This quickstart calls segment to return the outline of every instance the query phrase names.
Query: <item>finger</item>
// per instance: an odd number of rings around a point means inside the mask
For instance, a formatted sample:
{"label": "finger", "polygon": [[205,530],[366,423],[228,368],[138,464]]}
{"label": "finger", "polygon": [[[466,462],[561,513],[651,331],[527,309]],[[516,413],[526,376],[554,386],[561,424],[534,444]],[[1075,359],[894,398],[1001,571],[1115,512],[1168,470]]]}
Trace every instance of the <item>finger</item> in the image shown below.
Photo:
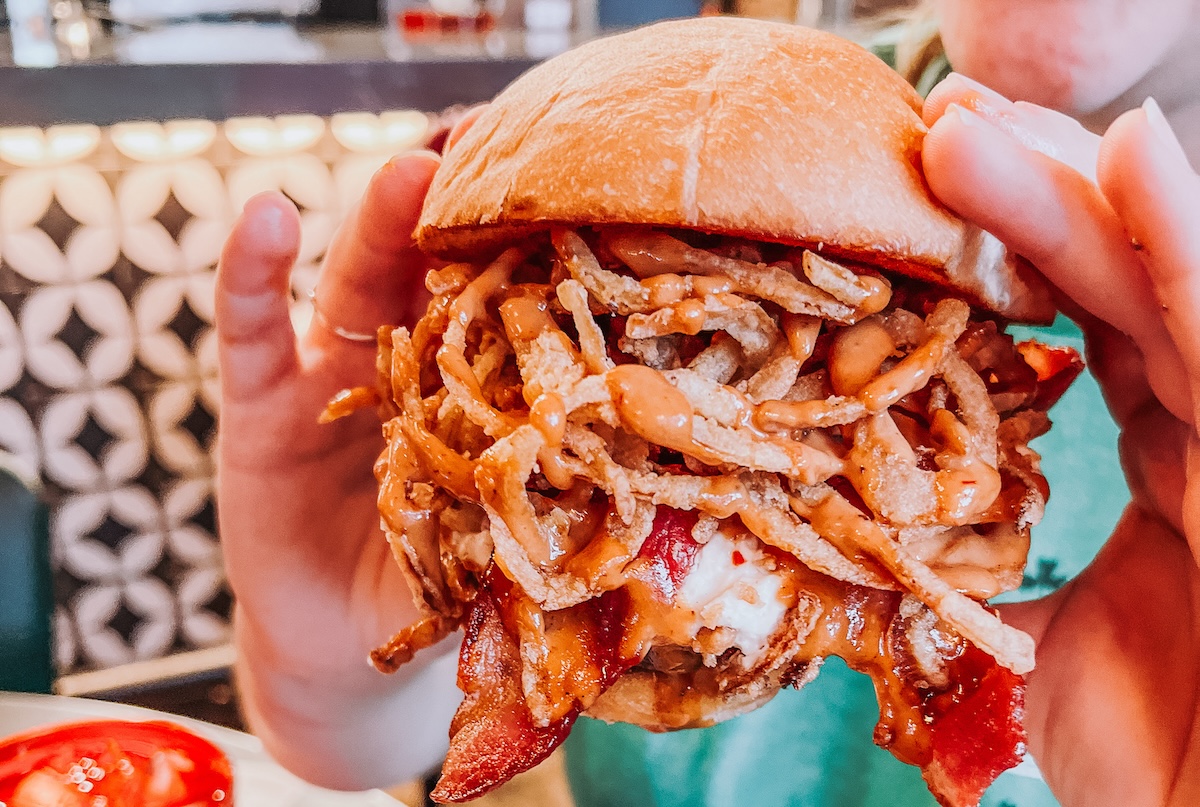
{"label": "finger", "polygon": [[1185,466],[1189,436],[1195,433],[1194,429],[1166,412],[1156,401],[1136,412],[1122,431],[1119,444],[1121,460],[1133,500],[1148,512],[1156,513],[1181,536],[1187,534],[1184,525],[1184,500],[1187,475],[1181,471]]}
{"label": "finger", "polygon": [[1111,415],[1119,427],[1124,428],[1138,411],[1157,401],[1148,383],[1145,361],[1140,352],[1130,338],[1106,323],[1088,314],[1078,320],[1085,336],[1086,346],[1086,361],[1088,368],[1098,381]]}
{"label": "finger", "polygon": [[1186,529],[1185,533],[1191,546],[1194,558],[1200,558],[1200,548],[1197,544],[1200,533],[1197,528],[1200,523],[1200,483],[1196,480],[1200,480],[1200,436],[1193,429],[1188,438],[1186,453],[1186,479],[1190,481],[1185,487],[1182,509],[1182,518]]}
{"label": "finger", "polygon": [[1188,370],[1194,400],[1200,390],[1200,181],[1155,103],[1151,101],[1142,109],[1128,112],[1115,122],[1106,136],[1098,171],[1100,186],[1130,236],[1141,247],[1136,255],[1149,277],[1163,320]]}
{"label": "finger", "polygon": [[222,394],[225,399],[236,401],[256,398],[295,371],[297,364],[294,333],[289,313],[289,275],[299,249],[300,236],[299,217],[295,206],[281,194],[272,192],[258,195],[249,200],[226,241],[216,272],[215,315]]}
{"label": "finger", "polygon": [[481,104],[470,109],[455,123],[447,137],[443,152],[448,153],[453,147],[478,119],[483,112],[488,108],[488,104]]}
{"label": "finger", "polygon": [[932,191],[948,206],[995,235],[1016,253],[1026,256],[1061,291],[1093,315],[1131,336],[1146,360],[1152,387],[1161,400],[1177,417],[1191,417],[1191,394],[1176,383],[1185,368],[1159,313],[1159,305],[1150,282],[1116,214],[1095,184],[1059,160],[1030,149],[977,113],[951,105],[930,130],[923,149],[923,166]]}
{"label": "finger", "polygon": [[953,72],[933,89],[925,101],[922,114],[926,125],[931,127],[953,106],[969,109],[1014,138],[1028,149],[1042,153],[1070,166],[1087,178],[1094,179],[1100,138],[1088,131],[1073,118],[1031,103],[1010,101],[999,93],[974,80]]}
{"label": "finger", "polygon": [[[1032,600],[1018,602],[998,604],[996,608],[1003,622],[1028,634],[1034,639],[1035,643],[1040,644],[1062,603],[1069,596],[1073,581],[1047,596]],[[1029,677],[1036,676],[1039,670],[1035,669]]]}
{"label": "finger", "polygon": [[356,345],[344,337],[349,333],[368,336],[356,346],[364,354],[372,355],[376,347],[370,337],[380,325],[398,325],[411,321],[425,295],[423,282],[426,260],[414,244],[412,237],[429,184],[441,160],[431,152],[414,152],[394,158],[374,175],[362,200],[339,229],[330,245],[314,294],[314,319],[306,338],[352,350]]}

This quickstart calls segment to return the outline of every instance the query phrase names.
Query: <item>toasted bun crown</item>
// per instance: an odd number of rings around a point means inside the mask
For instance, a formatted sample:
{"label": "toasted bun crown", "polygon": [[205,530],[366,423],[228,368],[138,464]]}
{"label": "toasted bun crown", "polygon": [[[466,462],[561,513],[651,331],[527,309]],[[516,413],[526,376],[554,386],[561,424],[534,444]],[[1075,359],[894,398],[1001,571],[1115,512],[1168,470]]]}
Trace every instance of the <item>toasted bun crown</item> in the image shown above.
{"label": "toasted bun crown", "polygon": [[869,52],[835,35],[795,26],[732,18],[703,18],[662,23],[583,45],[532,69],[501,93],[447,156],[433,183],[416,234],[423,249],[447,257],[473,256],[550,225],[643,224],[685,228],[807,246],[932,281],[950,283],[991,309],[1018,320],[1045,321],[1054,315],[1042,284],[985,234],[965,224],[931,198],[920,168],[920,149],[926,129],[920,117],[921,99],[902,78]]}

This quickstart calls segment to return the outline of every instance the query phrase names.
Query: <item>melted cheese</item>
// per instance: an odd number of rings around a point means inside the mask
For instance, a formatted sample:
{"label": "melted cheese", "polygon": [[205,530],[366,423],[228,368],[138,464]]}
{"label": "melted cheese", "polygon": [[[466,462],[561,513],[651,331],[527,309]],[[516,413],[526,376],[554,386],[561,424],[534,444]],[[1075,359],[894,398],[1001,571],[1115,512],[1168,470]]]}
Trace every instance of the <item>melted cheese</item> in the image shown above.
{"label": "melted cheese", "polygon": [[703,629],[719,632],[723,639],[722,646],[739,648],[750,664],[766,649],[768,640],[781,623],[787,607],[780,597],[781,579],[772,571],[773,562],[762,552],[757,538],[745,532],[734,532],[721,529],[700,550],[690,571],[677,595],[676,606],[693,612],[692,633],[693,637]]}

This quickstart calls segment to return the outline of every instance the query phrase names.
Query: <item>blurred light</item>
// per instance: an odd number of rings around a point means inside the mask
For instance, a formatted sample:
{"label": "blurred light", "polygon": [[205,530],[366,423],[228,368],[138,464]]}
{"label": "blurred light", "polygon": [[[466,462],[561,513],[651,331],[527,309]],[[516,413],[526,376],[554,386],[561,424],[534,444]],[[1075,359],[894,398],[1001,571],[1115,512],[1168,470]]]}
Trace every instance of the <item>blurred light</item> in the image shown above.
{"label": "blurred light", "polygon": [[423,113],[413,110],[383,112],[379,115],[368,113],[343,113],[334,115],[331,121],[331,129],[336,140],[348,150],[360,153],[397,153],[421,146],[425,141],[430,126],[429,118]]}
{"label": "blurred light", "polygon": [[187,158],[201,153],[210,147],[216,135],[216,123],[204,120],[177,120],[164,123],[150,122],[131,122],[115,124],[111,129],[113,144],[123,154],[139,161],[156,161]]}
{"label": "blurred light", "polygon": [[430,0],[429,5],[438,14],[449,16],[472,17],[479,13],[481,4],[476,0]]}
{"label": "blurred light", "polygon": [[5,4],[9,25],[13,62],[20,67],[53,67],[59,63],[59,54],[53,38],[53,22],[47,0],[7,0]]}
{"label": "blurred light", "polygon": [[91,33],[87,19],[77,19],[61,24],[60,35],[68,46],[73,58],[81,60],[87,58],[90,53],[91,45]]}
{"label": "blurred light", "polygon": [[[221,21],[217,22],[178,22],[131,31],[117,38],[115,45],[116,54],[122,63],[145,64],[203,64],[292,63],[321,61],[325,54],[324,48],[315,40],[301,34],[295,26],[286,23]],[[156,4],[184,16],[183,12],[178,12],[176,4],[155,0]],[[220,13],[214,8],[207,8],[202,13],[215,16]]]}
{"label": "blurred light", "polygon": [[484,48],[487,54],[494,58],[501,58],[507,55],[508,47],[508,38],[502,33],[498,31],[493,31],[488,33],[484,40]]}
{"label": "blurred light", "polygon": [[530,57],[544,59],[557,55],[569,49],[571,42],[569,30],[548,30],[530,29],[525,32],[524,37],[525,48]]}
{"label": "blurred light", "polygon": [[55,38],[64,47],[73,60],[84,60],[90,56],[93,41],[100,33],[99,23],[85,9],[83,0],[55,0],[51,8],[51,16],[53,21]]}
{"label": "blurred light", "polygon": [[106,4],[110,15],[118,22],[141,24],[172,21],[206,15],[213,18],[241,15],[275,16],[281,14],[288,17],[316,13],[320,5],[319,0],[169,0],[109,0]]}
{"label": "blurred light", "polygon": [[84,124],[53,126],[45,130],[33,127],[13,127],[0,129],[0,158],[12,164],[24,167],[50,166],[81,159],[95,150],[101,140],[101,130],[98,126]]}
{"label": "blurred light", "polygon": [[569,29],[573,14],[572,3],[568,0],[526,0],[523,15],[525,26],[529,31],[550,31],[563,32]]}
{"label": "blurred light", "polygon": [[239,150],[251,156],[274,156],[304,151],[316,145],[325,132],[325,123],[320,117],[313,115],[283,115],[275,118],[257,117],[234,118],[225,122],[225,133],[231,143]]}

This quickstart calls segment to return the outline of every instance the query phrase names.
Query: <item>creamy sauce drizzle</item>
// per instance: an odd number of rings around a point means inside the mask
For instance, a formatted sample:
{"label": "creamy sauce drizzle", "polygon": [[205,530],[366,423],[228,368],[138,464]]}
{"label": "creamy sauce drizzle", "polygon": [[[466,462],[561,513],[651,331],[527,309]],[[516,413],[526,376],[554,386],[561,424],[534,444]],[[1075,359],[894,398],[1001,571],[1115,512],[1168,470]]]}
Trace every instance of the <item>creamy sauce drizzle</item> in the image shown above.
{"label": "creamy sauce drizzle", "polygon": [[912,392],[924,387],[936,371],[951,343],[943,336],[937,335],[902,359],[890,370],[876,378],[862,388],[857,397],[873,412],[881,411],[893,405]]}
{"label": "creamy sauce drizzle", "polygon": [[476,463],[449,448],[438,438],[405,416],[401,420],[401,429],[412,452],[411,456],[434,481],[460,499],[477,501],[479,496],[475,481]]}
{"label": "creamy sauce drizzle", "polygon": [[837,330],[833,339],[827,364],[830,382],[836,394],[846,396],[855,395],[877,376],[884,361],[896,352],[896,346],[890,335],[877,318],[868,318],[848,327]]}
{"label": "creamy sauce drizzle", "polygon": [[574,475],[569,468],[562,453],[562,443],[568,418],[562,397],[554,393],[543,393],[534,401],[529,414],[530,423],[542,436],[546,444],[539,449],[538,460],[542,473],[553,486],[559,489],[569,488],[573,483]]}
{"label": "creamy sauce drizzle", "polygon": [[689,453],[695,449],[692,438],[692,420],[694,412],[686,397],[674,387],[656,370],[640,365],[629,364],[619,366],[608,372],[606,380],[611,395],[623,422],[639,436],[654,444]]}
{"label": "creamy sauce drizzle", "polygon": [[534,401],[529,414],[530,422],[541,434],[549,447],[557,448],[561,445],[565,432],[567,417],[565,406],[561,396],[554,393],[543,393]]}
{"label": "creamy sauce drizzle", "polygon": [[790,353],[793,358],[802,364],[810,358],[815,350],[816,342],[822,328],[822,320],[816,317],[800,314],[794,314],[785,311],[782,317],[782,326],[787,339]]}
{"label": "creamy sauce drizzle", "polygon": [[[720,454],[696,442],[693,436],[693,418],[695,414],[690,402],[656,370],[642,365],[629,364],[616,367],[607,373],[606,380],[611,396],[623,423],[636,434],[654,444],[690,455],[708,464],[719,464],[725,461]],[[838,458],[798,441],[775,435],[768,435],[763,439],[783,452],[797,475],[808,485],[841,472],[842,464]],[[744,402],[739,410],[738,424],[754,427],[757,408],[743,396],[730,388],[731,392]]]}
{"label": "creamy sauce drizzle", "polygon": [[[553,505],[567,512],[570,526],[558,536],[535,520],[531,501],[540,501],[513,467],[480,466],[404,416],[394,419],[406,438],[392,441],[387,465],[376,466],[393,528],[425,531],[437,529],[432,513],[407,497],[404,482],[418,466],[433,483],[458,497],[492,504],[536,565],[562,567],[584,579],[602,574],[606,586],[624,585],[632,604],[621,651],[626,658],[639,659],[658,642],[687,645],[697,634],[695,609],[663,607],[645,581],[624,573],[629,547],[603,536],[605,511],[584,498],[572,505],[567,500],[593,483],[575,480],[562,447],[569,414],[562,396],[526,385],[522,393],[529,407],[527,421],[541,438],[536,459],[546,480],[563,493]],[[728,385],[736,404],[735,423],[788,453],[806,484],[825,477],[804,478],[803,469],[842,472],[841,461],[827,445],[816,446],[767,431],[819,427],[839,417],[836,406],[853,404],[865,410],[890,419],[887,409],[930,381],[954,343],[938,334],[880,374],[898,346],[878,318],[868,317],[834,332],[826,365],[831,387],[844,401],[767,402],[757,405]],[[773,596],[790,608],[806,597],[821,605],[817,627],[807,636],[796,659],[803,662],[835,654],[874,678],[884,709],[876,739],[910,762],[926,759],[921,709],[897,676],[895,652],[890,634],[900,594],[842,583],[812,571],[791,555],[771,548],[782,584]],[[721,458],[695,441],[695,433],[703,427],[687,398],[658,371],[636,363],[608,369],[604,381],[623,426],[650,443],[717,464]],[[939,519],[971,524],[994,503],[1003,485],[999,472],[972,453],[971,432],[950,411],[936,411],[928,431],[938,442],[936,493]],[[737,281],[720,275],[682,275],[666,270],[674,264],[651,252],[625,255],[655,308],[671,311],[673,333],[696,334],[704,327],[706,298],[734,307],[744,304]],[[886,554],[904,551],[875,523],[839,494],[812,505],[792,499],[793,510],[848,558],[882,579],[901,579],[905,573]],[[556,334],[576,357],[579,352],[554,319],[543,286],[531,287],[505,299],[498,309],[506,336],[518,355],[546,333]],[[702,478],[695,508],[723,520],[739,514],[745,524],[767,523],[771,515],[733,474]],[[499,261],[469,284],[449,307],[450,329],[465,329],[485,312],[486,301],[507,290],[512,267]],[[540,665],[576,656],[568,631],[548,631],[548,620],[557,617],[531,603],[516,615],[523,633],[555,638],[537,645],[543,652]],[[791,357],[802,364],[812,358],[823,323],[818,317],[784,313],[780,321]],[[891,300],[891,287],[881,278],[863,274],[851,280],[865,296],[854,306],[860,317],[882,310]],[[438,365],[467,385],[478,401],[486,401],[462,350],[442,346]],[[917,462],[911,447],[897,430],[905,461]],[[1007,555],[1024,554],[1018,539],[1004,545]],[[583,685],[596,681],[593,669],[578,672]],[[567,703],[566,690],[545,694],[556,703]],[[551,678],[565,681],[577,673],[558,668]],[[496,413],[517,427],[518,413]],[[813,441],[833,442],[828,434],[815,432]]]}
{"label": "creamy sauce drizzle", "polygon": [[681,275],[673,273],[664,273],[648,277],[640,282],[648,291],[650,304],[657,308],[673,306],[688,299],[733,292],[736,288],[733,282],[728,278],[716,276],[688,275]]}
{"label": "creamy sauce drizzle", "polygon": [[862,313],[867,315],[880,312],[890,303],[892,295],[891,287],[884,279],[871,275],[859,275],[857,281],[867,292],[867,296],[857,307]]}

